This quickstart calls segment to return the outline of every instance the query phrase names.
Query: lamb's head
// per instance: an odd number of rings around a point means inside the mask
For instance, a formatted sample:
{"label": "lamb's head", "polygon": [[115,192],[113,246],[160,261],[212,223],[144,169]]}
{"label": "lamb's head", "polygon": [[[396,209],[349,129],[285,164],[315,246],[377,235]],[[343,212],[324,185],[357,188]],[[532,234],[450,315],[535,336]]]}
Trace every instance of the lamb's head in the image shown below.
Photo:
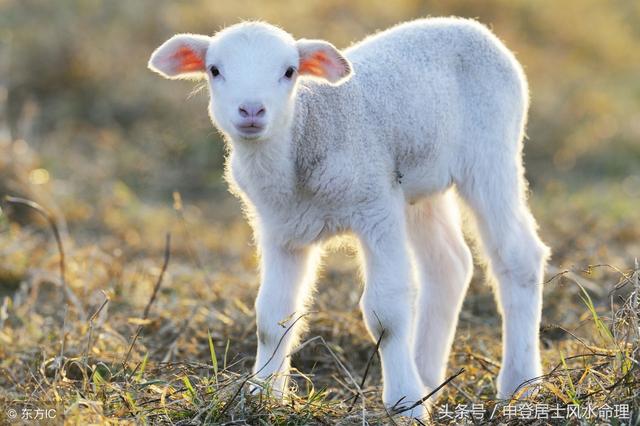
{"label": "lamb's head", "polygon": [[350,63],[331,43],[320,40],[296,40],[288,33],[272,25],[256,22],[248,22],[230,26],[211,37],[202,35],[186,34],[176,35],[160,46],[151,56],[148,67],[169,79],[207,79],[210,92],[209,113],[215,125],[234,140],[259,140],[269,138],[276,131],[289,123],[292,115],[297,82],[299,78],[313,78],[336,85],[348,79],[351,73]]}

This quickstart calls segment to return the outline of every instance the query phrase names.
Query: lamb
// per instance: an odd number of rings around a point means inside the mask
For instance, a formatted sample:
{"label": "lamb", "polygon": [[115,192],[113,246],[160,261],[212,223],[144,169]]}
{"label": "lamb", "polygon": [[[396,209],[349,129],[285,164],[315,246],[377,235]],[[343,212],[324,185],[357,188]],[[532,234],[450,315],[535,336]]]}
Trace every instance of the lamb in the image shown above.
{"label": "lamb", "polygon": [[[507,399],[526,381],[542,375],[537,335],[541,316],[543,270],[549,250],[537,236],[537,225],[528,207],[521,150],[528,105],[528,90],[524,73],[512,53],[484,26],[470,19],[434,18],[409,21],[369,37],[342,52],[325,40],[295,39],[280,28],[261,22],[243,22],[219,31],[213,36],[178,34],[168,40],[151,55],[149,68],[169,79],[207,79],[210,92],[209,115],[228,143],[225,175],[233,193],[242,200],[259,246],[261,282],[256,302],[258,344],[254,372],[260,383],[268,383],[277,395],[286,395],[289,354],[296,343],[303,315],[324,243],[334,235],[350,232],[360,240],[365,281],[361,307],[368,331],[376,342],[382,335],[380,349],[383,377],[383,401],[388,407],[412,406],[443,381],[458,316],[472,272],[472,258],[462,232],[459,201],[465,202],[473,216],[496,283],[496,296],[503,323],[502,366],[497,379],[498,397]],[[424,403],[405,413],[418,418],[427,414]]]}

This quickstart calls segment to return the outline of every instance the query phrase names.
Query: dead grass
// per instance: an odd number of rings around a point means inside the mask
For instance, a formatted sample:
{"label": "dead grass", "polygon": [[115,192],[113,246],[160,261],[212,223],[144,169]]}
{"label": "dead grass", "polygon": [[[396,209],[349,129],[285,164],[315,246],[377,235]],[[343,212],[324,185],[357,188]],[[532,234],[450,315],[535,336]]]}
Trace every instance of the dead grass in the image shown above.
{"label": "dead grass", "polygon": [[[45,228],[20,227],[3,218],[0,236],[0,287],[4,293],[0,315],[0,413],[12,409],[56,407],[57,419],[72,424],[135,424],[164,423],[187,424],[404,424],[409,420],[385,411],[380,402],[380,371],[373,341],[368,338],[356,307],[360,291],[353,268],[353,253],[346,251],[346,259],[331,256],[319,285],[318,299],[307,319],[310,329],[301,347],[293,354],[295,393],[283,405],[268,395],[249,396],[247,390],[255,346],[253,300],[256,288],[255,261],[247,230],[241,223],[204,232],[205,224],[192,222],[177,201],[173,217],[163,224],[173,237],[162,242],[162,235],[154,235],[141,250],[126,248],[126,241],[106,235],[93,244],[79,245],[67,240],[63,276],[58,248]],[[594,407],[596,416],[603,405],[628,405],[633,419],[618,422],[628,424],[637,421],[640,404],[638,374],[640,271],[637,264],[623,271],[607,265],[560,271],[545,284],[545,310],[542,337],[545,376],[526,401],[534,405]],[[499,320],[492,306],[490,291],[477,279],[466,302],[450,362],[450,372],[465,370],[446,385],[435,401],[432,418],[435,423],[546,423],[555,421],[509,417],[505,401],[495,401],[495,379],[499,366]],[[594,424],[604,420],[593,418],[583,421]]]}

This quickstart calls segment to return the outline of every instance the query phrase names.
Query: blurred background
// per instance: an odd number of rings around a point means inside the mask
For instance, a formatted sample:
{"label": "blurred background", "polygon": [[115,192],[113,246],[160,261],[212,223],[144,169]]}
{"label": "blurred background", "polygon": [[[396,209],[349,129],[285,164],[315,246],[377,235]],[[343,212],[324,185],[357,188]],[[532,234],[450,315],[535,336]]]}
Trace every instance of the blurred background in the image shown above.
{"label": "blurred background", "polygon": [[[629,270],[640,251],[640,2],[633,0],[550,0],[434,1],[402,0],[184,1],[0,0],[0,196],[15,195],[36,200],[55,216],[65,236],[68,287],[77,300],[67,323],[68,337],[87,334],[86,318],[110,298],[94,328],[102,330],[90,354],[103,362],[122,358],[140,315],[157,280],[167,231],[172,233],[171,263],[145,330],[134,349],[132,360],[148,354],[152,361],[208,358],[207,332],[210,328],[216,347],[231,340],[230,359],[241,359],[238,370],[248,371],[255,343],[252,304],[257,282],[255,250],[238,202],[228,193],[222,175],[224,144],[206,115],[207,91],[194,82],[166,82],[145,67],[152,51],[176,32],[211,33],[243,19],[261,19],[281,26],[296,37],[323,38],[343,48],[373,32],[418,17],[452,15],[474,18],[490,27],[518,57],[529,79],[532,101],[524,153],[532,205],[543,239],[554,250],[547,278],[568,269],[588,289],[601,309],[610,307],[609,291],[621,281],[616,269]],[[45,222],[31,210],[4,204],[0,220],[0,355],[3,370],[0,385],[9,397],[41,388],[31,369],[57,352],[63,301],[57,276],[58,254]],[[348,368],[361,371],[372,349],[358,314],[359,285],[352,250],[330,258],[322,276],[311,332],[348,351],[336,351]],[[499,320],[488,287],[475,280],[463,312],[454,356],[467,370],[467,394],[480,396],[478,376],[492,382],[494,375],[469,368],[469,351],[497,360]],[[552,325],[556,323],[578,335],[585,319],[579,288],[561,277],[545,285],[544,329],[545,371],[557,361],[557,348],[573,353],[572,337]],[[309,345],[294,364],[303,370],[336,372],[333,360],[321,357]],[[69,337],[64,348],[69,357],[90,348],[85,340]],[[30,391],[11,382],[8,377],[33,377]],[[612,265],[602,268],[587,268],[591,263]],[[494,395],[489,384],[484,395]]]}
{"label": "blurred background", "polygon": [[[525,153],[526,164],[537,214],[545,224],[541,232],[559,254],[570,248],[580,249],[579,258],[593,260],[595,256],[629,261],[635,253],[627,252],[627,245],[637,241],[640,185],[640,3],[630,0],[603,2],[598,0],[550,1],[364,1],[189,1],[142,0],[134,2],[0,0],[0,116],[3,124],[0,149],[0,189],[4,192],[36,191],[47,194],[78,237],[95,238],[95,234],[122,225],[110,203],[126,202],[131,215],[145,214],[130,207],[172,206],[172,193],[177,190],[195,214],[205,214],[212,221],[238,216],[238,206],[226,191],[221,176],[224,146],[206,115],[206,91],[191,82],[165,82],[145,68],[151,51],[176,32],[212,33],[242,19],[262,19],[279,25],[298,37],[324,38],[343,48],[373,32],[415,17],[453,15],[475,18],[489,26],[516,54],[530,81],[532,102]],[[19,164],[25,167],[20,189],[9,186]],[[590,244],[573,233],[602,233]],[[143,237],[130,231],[129,242],[134,244]],[[616,248],[603,244],[612,238],[622,245]]]}
{"label": "blurred background", "polygon": [[[625,254],[627,245],[637,241],[640,183],[640,3],[630,0],[603,2],[598,0],[552,1],[364,1],[198,1],[182,2],[143,0],[134,2],[1,0],[0,5],[0,116],[3,121],[0,170],[0,188],[6,191],[17,163],[26,162],[24,189],[46,192],[74,231],[91,239],[98,233],[121,225],[110,203],[171,206],[173,191],[179,191],[185,201],[213,221],[235,217],[239,207],[230,197],[221,178],[224,146],[206,115],[206,91],[191,82],[165,82],[145,68],[151,51],[176,32],[212,33],[242,19],[262,19],[281,26],[297,37],[324,38],[343,48],[371,33],[409,19],[427,16],[455,15],[474,18],[489,26],[514,51],[530,79],[532,102],[525,153],[527,171],[538,216],[550,218],[541,231],[558,253],[570,248],[580,249],[580,258],[610,257],[628,261],[639,252]],[[567,241],[566,226],[574,233],[578,225],[580,233],[603,232],[590,246],[575,234]],[[600,245],[613,238],[622,240],[620,250]],[[143,238],[130,232],[131,244]]]}

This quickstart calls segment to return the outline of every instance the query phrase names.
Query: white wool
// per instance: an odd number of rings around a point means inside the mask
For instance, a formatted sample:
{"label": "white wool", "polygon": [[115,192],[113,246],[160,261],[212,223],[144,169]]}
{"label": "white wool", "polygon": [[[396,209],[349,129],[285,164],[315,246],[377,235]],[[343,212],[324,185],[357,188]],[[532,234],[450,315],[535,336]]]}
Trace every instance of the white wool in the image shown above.
{"label": "white wool", "polygon": [[[525,381],[541,375],[538,341],[544,264],[548,251],[537,235],[535,222],[526,203],[521,151],[528,104],[527,82],[517,60],[487,28],[472,20],[437,18],[410,21],[369,37],[341,52],[327,42],[315,40],[295,41],[289,34],[268,24],[251,22],[234,25],[211,37],[198,72],[209,80],[211,98],[210,111],[214,124],[225,134],[229,147],[226,177],[233,192],[243,200],[261,252],[261,285],[256,304],[259,343],[255,369],[257,379],[271,379],[274,390],[285,393],[290,353],[295,344],[299,323],[288,332],[278,323],[290,317],[288,324],[304,312],[306,298],[312,288],[321,247],[326,240],[339,233],[351,232],[360,239],[366,284],[361,304],[366,324],[374,340],[384,331],[381,347],[385,404],[392,406],[401,398],[404,405],[418,400],[442,382],[462,300],[472,273],[471,255],[462,235],[455,188],[474,214],[486,254],[498,282],[497,297],[503,320],[503,363],[498,379],[499,397],[508,397]],[[154,52],[149,67],[171,78],[182,63],[171,62],[177,46],[202,46],[202,36],[178,35]],[[262,112],[262,117],[237,114],[247,104]],[[290,65],[299,70],[291,80],[283,76]],[[426,413],[421,405],[408,414],[419,417]],[[193,69],[185,68],[184,77],[193,77]],[[254,133],[244,134],[247,125]]]}

